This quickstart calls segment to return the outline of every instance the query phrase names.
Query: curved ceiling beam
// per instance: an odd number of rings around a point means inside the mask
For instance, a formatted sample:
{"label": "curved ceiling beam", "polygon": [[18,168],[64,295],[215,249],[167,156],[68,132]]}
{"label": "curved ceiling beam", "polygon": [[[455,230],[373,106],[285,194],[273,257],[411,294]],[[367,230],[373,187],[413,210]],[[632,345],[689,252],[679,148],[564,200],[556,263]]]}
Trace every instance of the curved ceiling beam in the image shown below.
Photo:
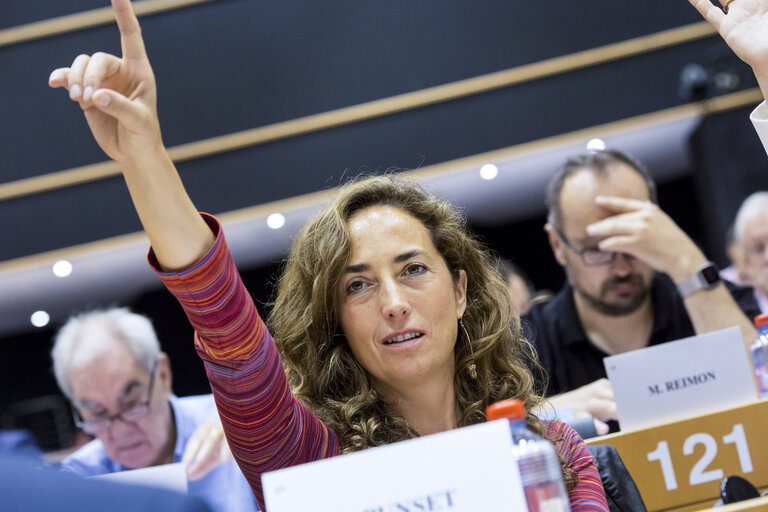
{"label": "curved ceiling beam", "polygon": [[[27,24],[7,29],[0,30],[0,47],[16,44],[27,41],[39,39],[101,25],[113,23],[115,19],[111,7],[104,7]],[[210,1],[212,0],[140,0],[132,3],[137,16],[148,15]]]}
{"label": "curved ceiling beam", "polygon": [[[170,156],[176,162],[194,159],[362,121],[474,95],[641,54],[715,35],[714,29],[705,21],[681,27],[505,70],[352,106],[177,146],[169,149]],[[115,162],[107,161],[0,184],[0,201],[31,195],[116,176],[121,172]],[[182,3],[182,0],[146,0],[135,5],[154,3]],[[189,3],[194,0],[183,0]]]}

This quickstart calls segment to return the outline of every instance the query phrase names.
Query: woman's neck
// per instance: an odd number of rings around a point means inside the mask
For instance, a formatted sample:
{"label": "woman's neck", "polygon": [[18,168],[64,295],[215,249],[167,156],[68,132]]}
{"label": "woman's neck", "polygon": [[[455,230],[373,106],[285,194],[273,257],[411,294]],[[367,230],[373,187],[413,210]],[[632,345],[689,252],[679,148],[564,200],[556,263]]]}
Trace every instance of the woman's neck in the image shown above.
{"label": "woman's neck", "polygon": [[408,424],[421,435],[427,435],[456,428],[457,422],[453,376],[453,368],[444,375],[434,376],[427,380],[394,387],[387,385],[382,386],[381,392],[386,400],[391,403],[395,412],[404,417]]}

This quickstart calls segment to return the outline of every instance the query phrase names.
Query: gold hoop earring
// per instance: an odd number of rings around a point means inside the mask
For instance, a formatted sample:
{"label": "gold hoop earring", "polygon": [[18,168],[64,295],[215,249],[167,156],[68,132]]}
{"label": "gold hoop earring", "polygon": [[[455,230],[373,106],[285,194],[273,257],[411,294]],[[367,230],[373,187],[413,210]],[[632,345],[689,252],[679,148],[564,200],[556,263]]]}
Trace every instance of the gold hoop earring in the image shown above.
{"label": "gold hoop earring", "polygon": [[[471,355],[474,356],[474,352],[469,334],[463,323],[463,319],[459,317],[459,325],[463,331],[470,349]],[[473,380],[477,380],[477,374],[476,365],[473,360],[468,367],[468,371],[470,376]]]}

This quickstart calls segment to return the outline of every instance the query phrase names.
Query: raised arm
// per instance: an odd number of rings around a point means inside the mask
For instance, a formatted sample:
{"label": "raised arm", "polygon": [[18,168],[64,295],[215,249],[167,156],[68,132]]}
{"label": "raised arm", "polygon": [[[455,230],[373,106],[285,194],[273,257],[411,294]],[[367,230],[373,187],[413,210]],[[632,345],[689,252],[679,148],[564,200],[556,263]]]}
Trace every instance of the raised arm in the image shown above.
{"label": "raised arm", "polygon": [[[103,150],[120,164],[135,206],[153,246],[150,260],[168,288],[180,302],[195,330],[197,350],[204,362],[224,430],[232,452],[263,508],[260,476],[263,472],[339,454],[341,449],[335,433],[292,396],[277,349],[240,278],[217,222],[209,217],[210,226],[198,213],[188,196],[163,145],[157,114],[155,81],[144,46],[139,25],[129,0],[112,0],[122,39],[122,58],[100,53],[77,57],[71,67],[54,70],[50,79],[51,86],[68,88],[72,100],[80,104],[94,137]],[[202,464],[189,466],[190,477],[198,476],[205,469],[207,457],[193,446]],[[214,444],[213,464],[225,457],[219,437]],[[185,463],[198,458],[188,452]]]}
{"label": "raised arm", "polygon": [[715,29],[716,29],[738,57],[751,66],[760,86],[764,98],[768,98],[768,0],[730,0],[720,1],[721,5],[727,5],[727,12],[713,4],[710,0],[688,0]]}
{"label": "raised arm", "polygon": [[70,67],[55,69],[50,76],[49,83],[51,87],[65,87],[72,101],[79,102],[94,138],[105,153],[120,165],[134,204],[161,266],[166,270],[185,268],[203,256],[213,244],[214,237],[188,196],[163,144],[156,106],[156,88],[154,75],[146,52],[140,26],[129,0],[111,0],[121,36],[122,58],[103,53],[77,56]]}

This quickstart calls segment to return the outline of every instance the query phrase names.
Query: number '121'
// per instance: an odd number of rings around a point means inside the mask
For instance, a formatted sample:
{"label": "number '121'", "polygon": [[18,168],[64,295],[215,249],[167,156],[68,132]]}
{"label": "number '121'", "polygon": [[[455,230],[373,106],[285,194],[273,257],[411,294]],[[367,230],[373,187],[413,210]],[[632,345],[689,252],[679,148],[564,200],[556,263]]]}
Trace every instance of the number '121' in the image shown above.
{"label": "number '121'", "polygon": [[[717,455],[717,443],[714,437],[705,433],[694,433],[683,442],[683,455],[693,455],[695,445],[703,444],[705,448],[703,455],[693,467],[689,477],[689,482],[691,486],[722,479],[724,475],[722,469],[707,470],[707,468]],[[666,488],[671,491],[678,488],[667,441],[660,441],[654,451],[647,454],[647,460],[660,462]],[[722,438],[724,444],[735,444],[737,451],[742,473],[749,473],[753,471],[752,463],[742,424],[736,424],[731,432]]]}

